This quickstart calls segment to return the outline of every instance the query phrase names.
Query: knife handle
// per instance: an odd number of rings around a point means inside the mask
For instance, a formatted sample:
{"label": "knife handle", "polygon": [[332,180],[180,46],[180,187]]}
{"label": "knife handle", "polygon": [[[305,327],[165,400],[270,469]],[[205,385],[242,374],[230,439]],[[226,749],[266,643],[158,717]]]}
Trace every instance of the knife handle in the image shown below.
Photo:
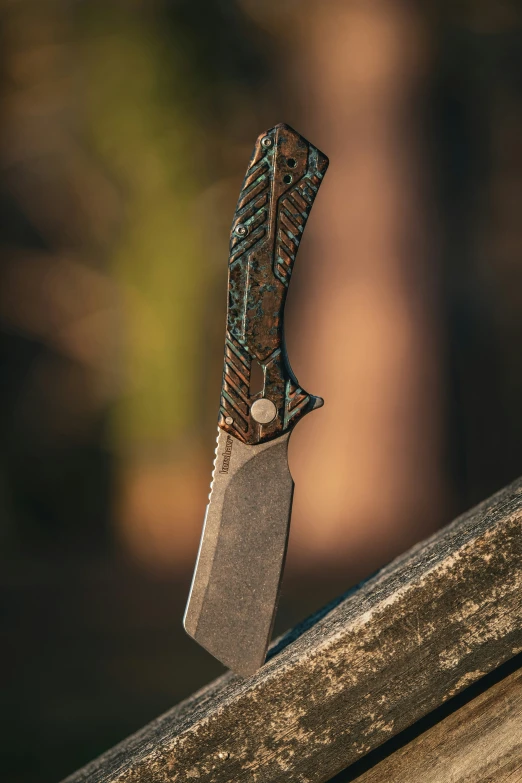
{"label": "knife handle", "polygon": [[[285,301],[296,255],[309,214],[328,164],[327,157],[286,124],[279,124],[258,137],[240,194],[231,229],[228,286],[228,303],[224,369],[218,426],[248,445],[269,441],[291,430],[306,413],[323,404],[323,400],[303,390],[292,372],[285,348],[283,326]],[[263,387],[260,391],[250,389],[253,363],[258,361],[263,373]]]}

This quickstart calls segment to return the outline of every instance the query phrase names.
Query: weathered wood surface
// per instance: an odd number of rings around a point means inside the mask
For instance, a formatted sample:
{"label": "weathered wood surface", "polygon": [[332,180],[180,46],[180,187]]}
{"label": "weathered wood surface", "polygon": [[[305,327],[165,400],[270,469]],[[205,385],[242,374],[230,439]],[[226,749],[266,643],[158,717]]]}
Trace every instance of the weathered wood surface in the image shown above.
{"label": "weathered wood surface", "polygon": [[435,708],[522,649],[522,480],[516,482],[405,554],[360,587],[276,645],[273,657],[257,674],[246,680],[227,674],[66,780],[70,783],[178,783],[189,781],[220,783],[236,781],[313,783],[325,781]]}
{"label": "weathered wood surface", "polygon": [[349,774],[336,777],[336,783],[352,782],[360,783],[522,783],[522,669],[519,669],[472,700],[362,774],[355,777]]}

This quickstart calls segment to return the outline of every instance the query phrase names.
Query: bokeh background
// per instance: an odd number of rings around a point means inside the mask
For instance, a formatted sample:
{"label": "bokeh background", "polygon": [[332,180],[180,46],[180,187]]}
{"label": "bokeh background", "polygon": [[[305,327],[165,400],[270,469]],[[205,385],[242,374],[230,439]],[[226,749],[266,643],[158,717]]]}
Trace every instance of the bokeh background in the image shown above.
{"label": "bokeh background", "polygon": [[287,311],[287,341],[293,368],[304,387],[326,399],[325,407],[302,422],[291,439],[290,464],[296,482],[295,511],[277,630],[282,631],[522,472],[522,10],[517,0],[414,2],[403,0],[215,0],[0,0],[2,134],[0,138],[1,259],[0,266],[0,581],[2,597],[2,779],[9,783],[55,782],[220,673],[220,666],[183,634],[181,623],[208,493],[222,366],[229,225],[256,135],[284,120],[330,156],[330,167],[307,227],[292,280]]}

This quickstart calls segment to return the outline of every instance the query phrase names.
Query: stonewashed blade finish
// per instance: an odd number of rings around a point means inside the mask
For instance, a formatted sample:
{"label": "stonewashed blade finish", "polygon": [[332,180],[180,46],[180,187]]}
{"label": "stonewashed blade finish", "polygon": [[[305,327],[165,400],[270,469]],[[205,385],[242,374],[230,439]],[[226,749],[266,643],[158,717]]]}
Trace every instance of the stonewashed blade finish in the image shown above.
{"label": "stonewashed blade finish", "polygon": [[[323,404],[323,400],[303,390],[292,372],[285,349],[283,329],[284,306],[291,273],[304,228],[328,163],[328,158],[287,125],[280,124],[258,137],[244,181],[232,225],[229,265],[227,322],[217,448],[211,489],[197,562],[184,620],[186,632],[234,672],[247,677],[264,663],[273,625],[286,552],[294,487],[287,461],[288,441],[293,427],[304,415]],[[264,384],[260,391],[252,388],[253,367],[258,363]]]}

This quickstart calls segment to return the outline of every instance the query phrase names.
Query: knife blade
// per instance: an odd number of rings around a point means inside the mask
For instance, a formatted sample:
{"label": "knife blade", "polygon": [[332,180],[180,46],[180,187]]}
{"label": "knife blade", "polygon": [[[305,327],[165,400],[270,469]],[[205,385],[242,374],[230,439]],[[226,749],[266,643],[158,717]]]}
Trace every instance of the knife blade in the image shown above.
{"label": "knife blade", "polygon": [[[290,127],[280,123],[258,137],[241,190],[231,229],[228,283],[228,298],[224,366],[213,477],[198,556],[183,624],[188,634],[230,669],[243,676],[251,675],[264,663],[274,621],[286,553],[294,485],[288,466],[287,451],[291,430],[308,412],[323,405],[323,400],[301,389],[289,363],[284,340],[284,307],[295,258],[310,211],[328,165],[327,157]],[[256,365],[264,380],[260,391],[253,386]]]}

